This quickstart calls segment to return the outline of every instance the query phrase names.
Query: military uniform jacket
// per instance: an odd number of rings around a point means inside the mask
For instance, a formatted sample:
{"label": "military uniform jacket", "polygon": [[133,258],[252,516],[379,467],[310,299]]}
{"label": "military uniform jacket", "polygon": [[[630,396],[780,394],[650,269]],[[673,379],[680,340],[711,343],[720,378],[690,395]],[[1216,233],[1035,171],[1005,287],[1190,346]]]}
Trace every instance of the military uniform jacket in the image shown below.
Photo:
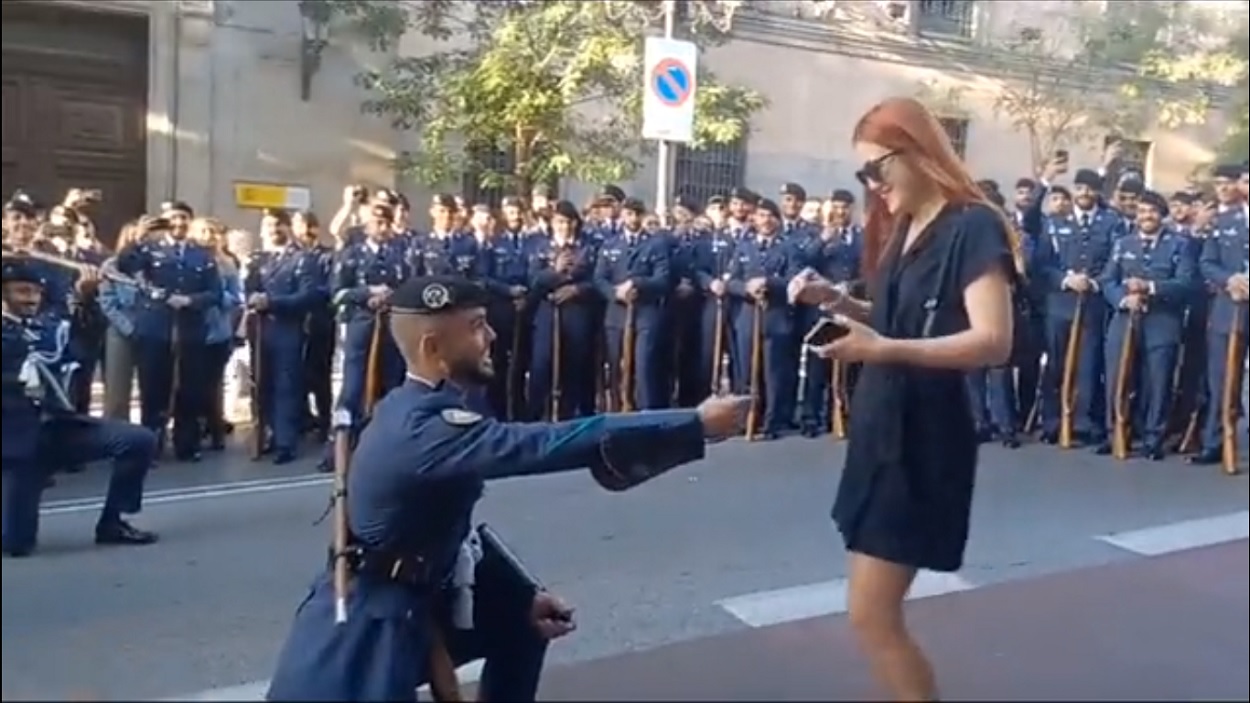
{"label": "military uniform jacket", "polygon": [[633,281],[639,295],[636,304],[636,325],[656,324],[659,310],[670,290],[670,244],[666,236],[654,236],[645,232],[631,233],[621,232],[604,241],[599,251],[595,274],[595,284],[608,304],[606,321],[607,327],[624,328],[627,307],[616,299],[615,287],[627,281]]}
{"label": "military uniform jacket", "polygon": [[[208,310],[220,303],[223,285],[214,252],[195,243],[167,240],[163,242],[140,242],[123,250],[116,256],[116,267],[121,273],[142,278],[147,287],[138,295],[135,316],[135,337],[159,341],[170,340],[176,323],[179,337],[183,342],[202,342],[207,328],[205,317]],[[191,302],[187,308],[178,311],[168,305],[168,298],[174,295],[187,296]]]}
{"label": "military uniform jacket", "polygon": [[288,326],[303,326],[306,317],[318,299],[318,264],[306,250],[294,245],[290,245],[279,250],[262,252],[250,260],[244,280],[244,290],[247,295],[264,294],[268,300],[268,308],[262,313],[263,319],[276,321]]}
{"label": "military uniform jacket", "polygon": [[49,371],[60,380],[67,380],[67,373],[75,362],[68,344],[68,321],[59,320],[49,315],[17,321],[6,315],[0,328],[0,371],[2,376],[0,436],[3,440],[3,460],[19,462],[36,460],[40,429],[46,417],[53,416],[60,420],[72,420],[78,422],[91,422],[92,418],[74,414],[72,408],[57,407],[49,399],[48,389],[44,388],[44,398],[36,400],[28,395],[22,375],[23,366],[31,352],[41,352],[56,362],[49,364]]}
{"label": "military uniform jacket", "polygon": [[1131,277],[1151,282],[1153,293],[1147,297],[1147,308],[1140,320],[1147,347],[1175,345],[1180,343],[1185,311],[1196,282],[1194,265],[1187,252],[1188,244],[1182,237],[1164,229],[1154,239],[1138,234],[1117,239],[1111,259],[1100,281],[1100,287],[1109,305],[1118,310],[1121,302],[1127,293],[1124,283]]}
{"label": "military uniform jacket", "polygon": [[1213,229],[1204,243],[1200,266],[1202,277],[1212,290],[1217,291],[1212,303],[1209,321],[1210,330],[1226,335],[1231,332],[1234,320],[1239,318],[1239,330],[1243,336],[1250,333],[1250,310],[1245,302],[1235,303],[1226,290],[1228,280],[1234,275],[1250,273],[1250,236],[1244,211],[1232,210],[1217,216]]}
{"label": "military uniform jacket", "polygon": [[335,267],[333,304],[339,309],[341,322],[348,323],[372,320],[375,313],[366,306],[370,297],[369,288],[375,286],[387,286],[394,291],[409,275],[404,245],[396,240],[377,242],[366,240],[341,250]]}
{"label": "military uniform jacket", "polygon": [[[1082,273],[1097,281],[1111,257],[1119,217],[1110,210],[1100,209],[1090,213],[1078,213],[1069,218],[1051,218],[1048,224],[1046,236],[1040,244],[1039,278],[1047,288],[1046,307],[1048,315],[1063,320],[1072,320],[1080,294],[1062,287],[1062,281],[1069,272]],[[1105,310],[1100,297],[1090,295],[1085,306],[1085,315],[1096,311],[1089,301],[1095,301],[1098,308]]]}
{"label": "military uniform jacket", "polygon": [[789,335],[793,328],[793,310],[788,302],[786,290],[788,283],[802,268],[801,254],[793,244],[776,238],[768,239],[758,236],[741,240],[735,250],[735,256],[727,286],[729,294],[743,303],[741,314],[753,314],[754,300],[748,297],[746,287],[748,280],[761,277],[767,279],[767,288],[764,333],[771,335]]}

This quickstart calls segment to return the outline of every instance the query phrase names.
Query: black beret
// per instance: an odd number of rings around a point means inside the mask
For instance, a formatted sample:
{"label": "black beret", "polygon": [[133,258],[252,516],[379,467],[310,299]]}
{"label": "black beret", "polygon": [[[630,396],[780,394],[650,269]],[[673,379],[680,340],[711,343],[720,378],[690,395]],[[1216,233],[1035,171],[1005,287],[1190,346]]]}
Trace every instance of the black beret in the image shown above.
{"label": "black beret", "polygon": [[1192,204],[1196,199],[1194,194],[1186,191],[1176,191],[1171,195],[1170,200],[1174,202],[1186,205]]}
{"label": "black beret", "polygon": [[976,185],[981,189],[983,193],[994,192],[1000,192],[1000,187],[997,181],[993,179],[983,179],[977,181]]}
{"label": "black beret", "polygon": [[458,209],[456,198],[449,194],[443,194],[435,194],[432,198],[431,203],[433,207],[443,207],[453,211]]}
{"label": "black beret", "polygon": [[43,285],[44,281],[34,261],[26,256],[17,255],[12,257],[7,256],[3,259],[2,278],[2,283],[21,282]]}
{"label": "black beret", "polygon": [[1220,164],[1215,166],[1212,173],[1214,178],[1221,179],[1237,180],[1244,171],[1241,165],[1234,164]]}
{"label": "black beret", "polygon": [[850,205],[855,203],[855,197],[849,190],[843,189],[836,189],[831,193],[830,200],[833,202],[842,203]]}
{"label": "black beret", "polygon": [[392,312],[396,314],[420,314],[424,315],[445,314],[473,308],[485,307],[489,301],[489,296],[484,288],[460,276],[423,276],[409,279],[400,285],[389,298]]}
{"label": "black beret", "polygon": [[690,196],[678,196],[674,201],[673,205],[677,208],[682,208],[695,214],[701,210],[696,199]]}
{"label": "black beret", "polygon": [[780,195],[785,196],[790,196],[800,200],[807,200],[807,195],[805,189],[796,183],[789,182],[782,185],[780,189]]}
{"label": "black beret", "polygon": [[1137,203],[1154,207],[1158,213],[1160,217],[1165,217],[1169,214],[1169,209],[1165,198],[1157,192],[1152,190],[1142,192]]}
{"label": "black beret", "polygon": [[773,201],[769,199],[760,199],[756,205],[757,209],[766,211],[779,218],[781,215],[779,206]]}
{"label": "black beret", "polygon": [[4,213],[15,213],[20,214],[28,218],[34,218],[38,215],[36,207],[28,197],[20,197],[16,196],[4,204]]}
{"label": "black beret", "polygon": [[167,231],[171,229],[171,224],[167,218],[160,216],[146,215],[140,218],[138,225],[141,232],[148,233],[162,231]]}
{"label": "black beret", "polygon": [[1061,185],[1057,185],[1050,187],[1048,192],[1053,195],[1056,194],[1061,195],[1066,198],[1071,198],[1071,194],[1069,190],[1065,187]]}
{"label": "black beret", "polygon": [[1129,194],[1140,195],[1145,191],[1144,183],[1136,177],[1125,177],[1120,180],[1116,188],[1117,192]]}
{"label": "black beret", "polygon": [[194,210],[184,201],[175,200],[163,202],[161,209],[163,213],[167,213],[182,214],[189,218],[194,216]]}
{"label": "black beret", "polygon": [[374,202],[382,203],[392,207],[394,207],[399,204],[399,193],[385,188],[380,188],[374,193],[373,198]]}
{"label": "black beret", "polygon": [[1103,184],[1103,178],[1097,171],[1090,169],[1079,169],[1074,176],[1073,183],[1076,185],[1083,185],[1096,190],[1101,189]]}
{"label": "black beret", "polygon": [[604,199],[609,199],[614,201],[620,203],[626,200],[626,194],[619,186],[612,184],[607,184],[601,189],[600,196]]}
{"label": "black beret", "polygon": [[620,206],[622,210],[634,212],[639,215],[645,214],[647,209],[644,203],[640,199],[634,198],[628,198],[623,201]]}
{"label": "black beret", "polygon": [[759,201],[757,196],[747,188],[738,187],[732,189],[728,196],[730,200],[738,200],[754,204]]}
{"label": "black beret", "polygon": [[552,208],[552,214],[573,221],[581,221],[581,216],[579,210],[572,202],[565,200],[561,200],[556,202]]}

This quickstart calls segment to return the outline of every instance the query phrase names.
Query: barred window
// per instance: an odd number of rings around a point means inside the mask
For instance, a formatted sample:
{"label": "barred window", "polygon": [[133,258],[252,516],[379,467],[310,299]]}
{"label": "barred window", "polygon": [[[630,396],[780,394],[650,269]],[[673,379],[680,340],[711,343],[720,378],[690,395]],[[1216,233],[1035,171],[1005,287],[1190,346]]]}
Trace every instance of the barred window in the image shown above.
{"label": "barred window", "polygon": [[969,129],[969,119],[944,117],[938,120],[944,130],[956,154],[962,159],[966,159],[966,155]]}
{"label": "barred window", "polygon": [[1104,181],[1106,190],[1109,195],[1121,181],[1129,177],[1146,182],[1148,173],[1149,159],[1153,146],[1152,141],[1127,139],[1116,135],[1108,135],[1104,140],[1104,148],[1109,147],[1114,143],[1120,143],[1120,155],[1107,167]]}
{"label": "barred window", "polygon": [[973,0],[920,0],[914,6],[917,12],[914,22],[915,30],[921,33],[966,38],[971,38],[973,30],[974,6]]}
{"label": "barred window", "polygon": [[466,202],[471,205],[487,205],[493,209],[498,208],[503,198],[510,194],[506,184],[490,187],[483,187],[481,183],[483,172],[489,171],[501,174],[511,173],[515,164],[515,155],[511,149],[504,149],[487,145],[473,145],[468,148],[471,161],[475,164],[480,164],[483,168],[470,167],[462,176],[461,191]]}
{"label": "barred window", "polygon": [[709,145],[698,149],[682,144],[674,145],[674,159],[673,190],[676,195],[693,198],[702,204],[715,195],[725,195],[731,190],[742,185],[745,178],[746,142],[741,139],[731,143]]}

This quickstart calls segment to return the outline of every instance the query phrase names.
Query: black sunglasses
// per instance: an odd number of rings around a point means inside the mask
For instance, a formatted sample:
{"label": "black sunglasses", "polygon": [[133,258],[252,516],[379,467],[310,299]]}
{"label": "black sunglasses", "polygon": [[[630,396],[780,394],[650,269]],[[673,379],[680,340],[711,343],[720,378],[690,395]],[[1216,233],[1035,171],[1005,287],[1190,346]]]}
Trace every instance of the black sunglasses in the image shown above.
{"label": "black sunglasses", "polygon": [[862,166],[855,174],[856,179],[864,186],[867,187],[872,183],[883,183],[883,166],[890,159],[900,154],[896,149],[874,159],[866,161]]}

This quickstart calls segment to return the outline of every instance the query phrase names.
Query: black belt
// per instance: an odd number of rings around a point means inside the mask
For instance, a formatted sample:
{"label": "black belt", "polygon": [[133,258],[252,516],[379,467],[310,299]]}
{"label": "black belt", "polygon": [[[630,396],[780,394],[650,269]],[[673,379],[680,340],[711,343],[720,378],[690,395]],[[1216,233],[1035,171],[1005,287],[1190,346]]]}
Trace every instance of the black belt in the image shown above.
{"label": "black belt", "polygon": [[[430,586],[432,582],[429,562],[422,556],[356,546],[347,547],[345,555],[348,570],[355,575],[396,582],[407,586],[418,587]],[[328,557],[330,568],[335,566],[335,552],[331,549]]]}

